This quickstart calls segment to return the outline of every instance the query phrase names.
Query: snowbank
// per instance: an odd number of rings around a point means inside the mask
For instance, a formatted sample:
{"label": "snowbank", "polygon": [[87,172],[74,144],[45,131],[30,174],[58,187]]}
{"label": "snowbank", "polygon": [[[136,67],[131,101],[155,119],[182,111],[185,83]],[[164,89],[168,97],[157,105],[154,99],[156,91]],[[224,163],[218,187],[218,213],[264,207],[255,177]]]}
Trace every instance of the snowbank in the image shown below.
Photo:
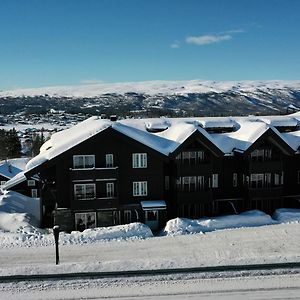
{"label": "snowbank", "polygon": [[281,209],[277,209],[272,216],[274,220],[276,220],[281,223],[296,222],[300,222],[300,209],[282,208]]}
{"label": "snowbank", "polygon": [[12,213],[16,213],[27,214],[27,219],[30,224],[37,226],[40,224],[41,217],[40,198],[34,198],[28,197],[16,192],[12,191],[5,191],[3,195],[0,196],[0,212]]}
{"label": "snowbank", "polygon": [[146,238],[153,237],[152,230],[146,225],[141,223],[135,222],[137,223],[133,223],[125,225],[120,225],[108,227],[104,227],[91,229],[87,229],[82,232],[74,231],[69,234],[65,233],[61,233],[60,243],[64,244],[77,244],[92,243],[101,240],[119,240],[135,238],[142,238],[142,239]]}
{"label": "snowbank", "polygon": [[[143,239],[153,237],[153,235],[149,227],[141,223],[131,223],[131,224],[108,227],[102,228],[88,229],[82,232],[75,231],[68,234],[62,231],[59,236],[59,242],[61,245],[82,244],[90,244],[102,241],[116,241],[136,239]],[[7,222],[11,225],[5,228],[11,232],[3,232],[4,227],[0,232],[0,248],[15,247],[36,247],[54,245],[54,237],[51,229],[38,229],[32,226],[27,222],[24,214],[5,214],[2,222]],[[14,227],[11,222],[14,218],[17,221]],[[0,220],[2,220],[2,214],[0,214]]]}
{"label": "snowbank", "polygon": [[180,218],[176,218],[168,221],[163,231],[163,235],[180,235],[192,233],[197,233],[206,232],[223,229],[246,227],[262,226],[265,225],[278,224],[278,222],[274,220],[268,215],[263,212],[257,210],[253,210],[244,212],[238,215],[233,215],[223,216],[212,218],[193,219]]}

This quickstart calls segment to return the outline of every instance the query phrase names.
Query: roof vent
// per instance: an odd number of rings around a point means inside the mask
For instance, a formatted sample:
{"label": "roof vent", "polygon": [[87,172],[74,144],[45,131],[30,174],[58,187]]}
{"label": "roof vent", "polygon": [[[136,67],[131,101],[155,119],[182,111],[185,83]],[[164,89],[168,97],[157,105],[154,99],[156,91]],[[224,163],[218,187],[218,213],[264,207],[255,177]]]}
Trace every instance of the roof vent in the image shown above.
{"label": "roof vent", "polygon": [[117,115],[111,115],[110,117],[110,121],[114,121],[113,122],[117,121]]}

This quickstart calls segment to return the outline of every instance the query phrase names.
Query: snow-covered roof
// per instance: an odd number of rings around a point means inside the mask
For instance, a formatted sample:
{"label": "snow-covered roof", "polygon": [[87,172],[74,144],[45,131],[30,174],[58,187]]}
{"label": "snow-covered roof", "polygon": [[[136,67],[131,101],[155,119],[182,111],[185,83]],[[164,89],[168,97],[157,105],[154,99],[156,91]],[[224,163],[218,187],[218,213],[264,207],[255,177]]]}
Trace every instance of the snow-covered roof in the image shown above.
{"label": "snow-covered roof", "polygon": [[20,168],[16,167],[9,161],[1,161],[0,164],[0,174],[8,179],[12,178],[13,177],[22,171]]}
{"label": "snow-covered roof", "polygon": [[16,175],[8,181],[5,184],[2,188],[3,190],[7,190],[14,186],[15,186],[20,183],[28,179],[26,178],[25,174],[25,171],[21,172]]}
{"label": "snow-covered roof", "polygon": [[155,210],[153,209],[159,210],[166,209],[166,204],[164,200],[153,200],[149,201],[141,201],[141,205],[143,210]]}
{"label": "snow-covered roof", "polygon": [[[110,128],[135,140],[145,145],[162,154],[167,156],[174,152],[179,146],[195,132],[197,131],[223,152],[225,155],[231,155],[236,151],[244,152],[260,137],[269,129],[273,131],[285,143],[296,152],[300,145],[300,131],[296,125],[295,131],[281,133],[275,127],[288,126],[294,126],[300,122],[300,112],[286,116],[269,116],[259,117],[255,116],[243,117],[220,117],[216,118],[204,117],[177,118],[128,119],[112,121],[95,116],[88,119],[68,129],[53,134],[50,139],[40,148],[40,154],[27,163],[26,170],[28,171],[41,164],[56,157],[62,153],[108,128]],[[210,132],[207,128],[219,128],[217,127],[232,128],[229,132]],[[148,128],[157,129],[152,131]]]}
{"label": "snow-covered roof", "polygon": [[264,117],[260,119],[265,122],[267,124],[271,125],[275,127],[294,127],[298,126],[298,121],[296,118],[288,116],[272,116],[268,117]]}

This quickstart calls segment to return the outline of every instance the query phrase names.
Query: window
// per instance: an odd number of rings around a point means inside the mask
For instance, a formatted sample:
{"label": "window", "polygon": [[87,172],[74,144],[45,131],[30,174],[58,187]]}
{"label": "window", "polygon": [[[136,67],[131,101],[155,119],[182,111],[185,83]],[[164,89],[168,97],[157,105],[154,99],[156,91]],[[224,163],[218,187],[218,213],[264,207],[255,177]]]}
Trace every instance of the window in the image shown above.
{"label": "window", "polygon": [[237,187],[237,182],[238,176],[237,178],[237,173],[233,173],[233,187]]}
{"label": "window", "polygon": [[96,196],[96,188],[95,184],[75,184],[74,187],[74,196],[76,200],[91,200],[95,198]]}
{"label": "window", "polygon": [[133,153],[132,156],[132,167],[135,168],[147,168],[147,153]]}
{"label": "window", "polygon": [[33,198],[37,198],[38,196],[38,194],[37,189],[32,189],[31,192],[31,197]]}
{"label": "window", "polygon": [[96,213],[94,212],[88,212],[86,213],[75,213],[75,226],[76,230],[81,231],[82,231],[89,228],[95,228],[96,226]]}
{"label": "window", "polygon": [[106,154],[106,167],[109,168],[114,167],[114,163],[113,154]]}
{"label": "window", "polygon": [[271,160],[272,158],[272,149],[257,149],[250,153],[252,154],[250,155],[252,160],[259,161]]}
{"label": "window", "polygon": [[203,176],[199,176],[197,177],[198,189],[200,190],[204,190],[205,188],[205,177]]}
{"label": "window", "polygon": [[274,185],[276,186],[280,185],[280,174],[275,173],[274,176]]}
{"label": "window", "polygon": [[183,191],[196,191],[196,181],[197,183],[196,178],[198,177],[194,176],[185,176],[187,177],[182,177],[183,187],[182,185]]}
{"label": "window", "polygon": [[114,197],[114,183],[106,183],[106,195],[109,199],[110,198]]}
{"label": "window", "polygon": [[218,188],[218,174],[212,174],[212,188]]}
{"label": "window", "polygon": [[74,155],[73,158],[73,168],[76,169],[93,168],[95,167],[95,155]]}
{"label": "window", "polygon": [[147,181],[143,181],[141,182],[133,182],[133,196],[147,196]]}
{"label": "window", "polygon": [[[253,188],[266,188],[271,187],[271,173],[264,173],[260,174],[251,174],[250,179],[250,187]],[[276,180],[274,176],[274,185]]]}
{"label": "window", "polygon": [[6,183],[6,181],[1,181],[1,189]]}
{"label": "window", "polygon": [[176,156],[176,160],[182,161],[182,163],[187,164],[196,164],[200,162],[205,160],[205,155],[204,151],[183,151],[182,153]]}
{"label": "window", "polygon": [[176,183],[177,191],[193,191],[204,190],[205,188],[205,177],[203,176],[187,176],[183,177],[179,177],[176,179]]}
{"label": "window", "polygon": [[250,177],[250,187],[253,188],[261,188],[263,187],[264,175],[265,174],[251,174]]}
{"label": "window", "polygon": [[265,173],[264,176],[264,187],[271,187],[271,173]]}
{"label": "window", "polygon": [[27,180],[27,185],[30,186],[35,186],[35,180]]}
{"label": "window", "polygon": [[131,210],[124,210],[123,214],[124,218],[124,223],[126,224],[131,223],[132,219],[131,212]]}

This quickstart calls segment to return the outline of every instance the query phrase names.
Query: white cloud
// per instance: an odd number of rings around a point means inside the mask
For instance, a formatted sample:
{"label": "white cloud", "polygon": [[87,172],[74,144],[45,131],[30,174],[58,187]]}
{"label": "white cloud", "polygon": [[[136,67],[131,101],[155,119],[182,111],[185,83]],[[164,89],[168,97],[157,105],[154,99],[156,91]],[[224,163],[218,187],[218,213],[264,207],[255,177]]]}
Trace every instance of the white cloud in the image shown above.
{"label": "white cloud", "polygon": [[177,41],[175,41],[169,46],[172,48],[180,48],[180,42],[176,40]]}
{"label": "white cloud", "polygon": [[224,34],[226,35],[209,35],[193,36],[189,36],[186,38],[186,42],[190,44],[201,45],[206,45],[223,41],[231,40],[232,38],[233,37],[229,34]]}

